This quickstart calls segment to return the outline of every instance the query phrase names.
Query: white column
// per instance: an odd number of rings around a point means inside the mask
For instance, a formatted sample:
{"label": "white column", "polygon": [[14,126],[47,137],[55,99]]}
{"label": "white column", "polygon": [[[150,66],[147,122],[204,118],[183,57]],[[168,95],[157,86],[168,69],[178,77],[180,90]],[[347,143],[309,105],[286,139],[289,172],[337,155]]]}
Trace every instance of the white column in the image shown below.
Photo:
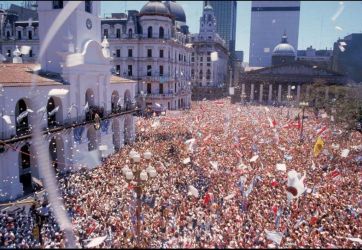
{"label": "white column", "polygon": [[300,85],[297,85],[297,100],[298,104],[300,100],[300,87],[301,89]]}
{"label": "white column", "polygon": [[281,94],[282,86],[283,85],[279,84],[278,89],[278,102],[281,102]]}
{"label": "white column", "polygon": [[269,84],[269,90],[268,97],[268,101],[272,101],[272,84]]}
{"label": "white column", "polygon": [[260,84],[259,100],[259,102],[262,102],[263,96],[263,84]]}
{"label": "white column", "polygon": [[291,87],[292,86],[288,85],[288,95],[292,94],[291,93]]}
{"label": "white column", "polygon": [[250,100],[254,100],[254,84],[251,84],[251,89]]}
{"label": "white column", "polygon": [[306,90],[306,99],[309,99],[310,91],[310,86],[308,83]]}

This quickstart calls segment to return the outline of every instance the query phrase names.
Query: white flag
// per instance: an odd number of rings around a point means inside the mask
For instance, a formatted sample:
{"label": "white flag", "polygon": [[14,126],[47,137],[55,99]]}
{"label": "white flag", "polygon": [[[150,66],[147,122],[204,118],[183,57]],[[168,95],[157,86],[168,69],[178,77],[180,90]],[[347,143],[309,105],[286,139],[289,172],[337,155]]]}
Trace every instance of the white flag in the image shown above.
{"label": "white flag", "polygon": [[346,158],[348,155],[350,151],[349,149],[343,149],[341,153],[341,157],[342,157]]}
{"label": "white flag", "polygon": [[276,164],[276,170],[280,171],[284,171],[282,172],[286,171],[286,164],[282,163],[284,164],[278,164],[280,163]]}
{"label": "white flag", "polygon": [[183,164],[187,164],[191,161],[189,157],[183,160]]}
{"label": "white flag", "polygon": [[280,245],[281,242],[283,237],[283,233],[274,231],[269,231],[265,229],[265,231],[267,239],[271,240],[279,245]]}
{"label": "white flag", "polygon": [[59,106],[57,106],[57,107],[53,109],[53,110],[48,113],[49,116],[51,116],[55,114],[59,109]]}
{"label": "white flag", "polygon": [[2,117],[9,126],[11,123],[11,121],[10,116],[6,115],[3,115]]}
{"label": "white flag", "polygon": [[254,162],[260,157],[258,155],[254,155],[250,160],[250,162]]}
{"label": "white flag", "polygon": [[84,107],[84,111],[87,112],[89,110],[89,106],[87,101],[86,104]]}
{"label": "white flag", "polygon": [[17,118],[17,122],[20,123],[22,120],[23,119],[28,115],[28,111],[25,111],[20,114],[19,115]]}

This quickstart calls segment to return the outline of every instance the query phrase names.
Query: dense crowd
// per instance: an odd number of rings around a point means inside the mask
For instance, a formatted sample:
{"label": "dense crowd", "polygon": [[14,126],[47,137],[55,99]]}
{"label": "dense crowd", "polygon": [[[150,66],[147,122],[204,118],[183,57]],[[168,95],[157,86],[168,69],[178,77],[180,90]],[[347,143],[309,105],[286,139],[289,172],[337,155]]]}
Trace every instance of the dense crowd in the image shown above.
{"label": "dense crowd", "polygon": [[[296,108],[271,107],[230,104],[228,98],[221,101],[205,101],[194,103],[191,110],[167,112],[166,116],[154,117],[147,119],[138,118],[136,143],[125,146],[122,150],[110,157],[99,167],[62,176],[59,180],[59,185],[68,214],[72,221],[79,246],[86,247],[90,240],[105,235],[105,240],[97,247],[128,248],[134,247],[163,248],[318,248],[360,248],[362,244],[362,177],[361,173],[362,135],[358,132],[345,133],[344,129],[333,123],[329,116],[306,111],[303,123],[303,136],[301,141],[301,110]],[[42,236],[41,243],[34,237],[33,228],[36,216],[33,210],[21,211],[13,218],[6,214],[1,214],[0,237],[0,247],[11,247],[24,248],[41,246],[47,248],[64,247],[64,239],[52,215],[50,211],[39,213],[46,218],[40,231]],[[143,169],[150,165],[156,168],[158,175],[150,179],[142,186],[140,240],[136,241],[136,210],[137,204],[135,184],[127,182],[121,170],[127,165],[130,169],[136,167],[130,160],[129,154],[132,149],[143,154],[148,149],[154,156],[148,161],[144,159],[136,166]],[[295,196],[288,191],[288,172],[294,169],[300,177],[305,174],[303,193]],[[318,136],[323,140],[324,144],[316,156],[314,148]]]}

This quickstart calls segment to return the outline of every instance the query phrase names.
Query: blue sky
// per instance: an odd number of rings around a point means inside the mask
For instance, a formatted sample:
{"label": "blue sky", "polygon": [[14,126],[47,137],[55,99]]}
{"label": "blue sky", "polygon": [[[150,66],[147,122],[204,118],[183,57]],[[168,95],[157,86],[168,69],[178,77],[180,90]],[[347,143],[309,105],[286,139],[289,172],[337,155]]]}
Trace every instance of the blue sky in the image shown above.
{"label": "blue sky", "polygon": [[[302,1],[301,4],[298,49],[305,49],[311,45],[315,48],[319,49],[332,48],[334,43],[339,37],[343,37],[351,33],[362,32],[362,1],[343,1],[344,10],[334,22],[332,18],[340,8],[341,2],[337,1]],[[244,50],[244,61],[248,61],[249,53],[250,27],[251,1],[238,1],[237,13],[236,50]],[[184,8],[190,32],[197,33],[199,28],[199,19],[202,13],[202,1],[177,1]],[[113,12],[123,12],[126,10],[140,10],[147,1],[101,1],[102,17]],[[22,1],[5,2],[8,3],[18,3]]]}

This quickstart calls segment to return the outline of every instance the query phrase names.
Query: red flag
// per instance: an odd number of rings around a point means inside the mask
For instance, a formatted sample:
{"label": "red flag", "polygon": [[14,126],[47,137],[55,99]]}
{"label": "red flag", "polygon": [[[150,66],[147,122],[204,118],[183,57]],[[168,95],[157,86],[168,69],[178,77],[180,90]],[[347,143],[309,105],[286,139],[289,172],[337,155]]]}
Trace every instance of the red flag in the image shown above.
{"label": "red flag", "polygon": [[206,193],[204,197],[204,204],[207,205],[208,205],[209,201],[210,203],[211,198],[209,194],[210,193]]}
{"label": "red flag", "polygon": [[336,169],[330,173],[330,176],[332,179],[340,175],[340,172]]}
{"label": "red flag", "polygon": [[273,126],[274,128],[277,124],[274,118],[272,122]]}
{"label": "red flag", "polygon": [[313,216],[310,221],[309,223],[312,225],[313,225],[318,221],[317,217]]}
{"label": "red flag", "polygon": [[321,135],[323,132],[327,130],[327,126],[325,126],[323,127],[317,131],[317,136]]}
{"label": "red flag", "polygon": [[271,182],[272,187],[274,187],[278,186],[278,182],[274,180]]}
{"label": "red flag", "polygon": [[273,205],[272,210],[275,216],[277,213],[277,211],[278,209],[276,205]]}

